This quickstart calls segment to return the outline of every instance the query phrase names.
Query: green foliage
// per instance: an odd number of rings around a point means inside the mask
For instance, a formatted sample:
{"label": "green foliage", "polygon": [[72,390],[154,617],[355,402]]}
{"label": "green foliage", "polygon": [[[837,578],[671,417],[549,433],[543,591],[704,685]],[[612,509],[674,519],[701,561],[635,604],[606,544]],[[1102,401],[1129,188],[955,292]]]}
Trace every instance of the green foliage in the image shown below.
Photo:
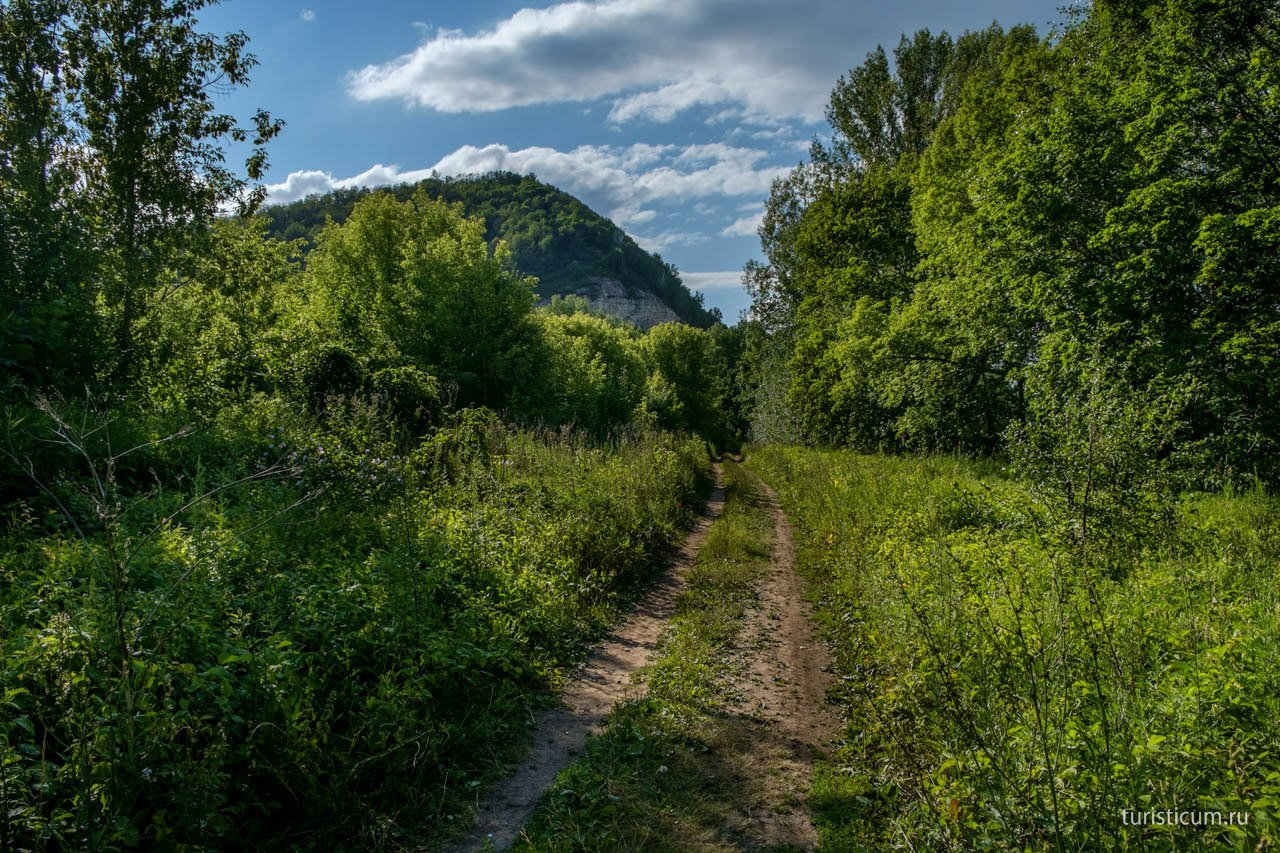
{"label": "green foliage", "polygon": [[540,399],[528,401],[527,406],[548,423],[569,424],[596,433],[602,433],[634,421],[645,383],[646,369],[640,346],[640,339],[635,330],[618,322],[580,312],[564,313],[567,302],[554,307],[551,312],[539,312],[538,320],[547,349],[547,362],[544,372],[546,388]]}
{"label": "green foliage", "polygon": [[375,398],[384,403],[388,411],[397,422],[419,435],[438,422],[441,414],[440,385],[436,378],[412,366],[385,368],[374,373],[370,381],[371,392]]}
{"label": "green foliage", "polygon": [[[791,352],[786,404],[796,428],[806,440],[870,448],[885,447],[990,449],[997,441],[1013,406],[999,355],[970,320],[952,321],[953,302],[985,297],[966,286],[948,294],[933,289],[929,254],[932,221],[917,216],[918,200],[927,196],[918,183],[968,104],[966,93],[984,91],[1010,57],[1038,45],[1030,30],[993,27],[955,40],[922,31],[898,45],[894,75],[882,50],[837,83],[828,113],[834,133],[831,147],[814,147],[813,161],[774,186],[762,233],[770,267],[751,271],[756,312],[768,316],[765,331]],[[772,384],[776,378],[757,372],[755,383]],[[990,312],[991,302],[983,300],[980,309]],[[779,346],[759,348],[776,354]]]}
{"label": "green foliage", "polygon": [[[590,210],[579,200],[530,176],[502,172],[454,179],[431,178],[390,190],[402,202],[419,193],[445,201],[461,203],[465,214],[485,221],[485,238],[492,244],[506,242],[516,267],[537,279],[537,292],[542,299],[572,295],[593,285],[595,278],[617,279],[627,291],[651,292],[686,322],[703,328],[713,325],[719,317],[705,309],[700,296],[688,291],[673,268],[658,256],[644,251],[613,223]],[[368,190],[345,190],[267,209],[273,235],[288,239],[306,237],[315,242],[328,219],[343,223]]]}
{"label": "green foliage", "polygon": [[1274,81],[1280,20],[1274,6],[1173,0],[1152,5],[1095,3],[1052,42],[1040,41],[1029,28],[991,28],[954,40],[921,32],[899,44],[893,73],[882,49],[836,84],[829,109],[833,142],[774,188],[761,236],[770,264],[755,291],[756,309],[791,357],[786,403],[805,440],[855,447],[1000,451],[1007,431],[1094,381],[1100,362],[1091,356],[1063,370],[1063,354],[1106,354],[1106,388],[1126,399],[1156,399],[1171,389],[1188,389],[1160,451],[1175,458],[1187,480],[1211,486],[1258,477],[1274,482],[1276,397],[1270,356],[1277,327],[1274,256],[1278,144]]}
{"label": "green foliage", "polygon": [[0,400],[9,401],[35,389],[72,387],[93,377],[92,356],[96,345],[94,259],[90,250],[90,208],[74,192],[77,174],[69,162],[54,155],[70,128],[61,107],[69,86],[62,60],[63,49],[54,26],[63,12],[62,3],[17,0],[0,8],[0,371]]}
{"label": "green foliage", "polygon": [[284,297],[297,270],[298,246],[267,239],[263,220],[222,219],[215,223],[201,242],[199,251],[184,264],[187,268],[145,325],[146,365],[146,390],[159,405],[210,411],[258,391],[270,390],[274,367],[292,356],[282,332],[284,314],[292,307]]}
{"label": "green foliage", "polygon": [[[493,744],[519,745],[530,713],[668,549],[703,491],[706,457],[698,444],[649,435],[611,446],[512,431],[490,415],[464,414],[407,455],[397,450],[396,428],[375,405],[352,401],[314,421],[265,398],[252,406],[227,407],[199,434],[172,441],[164,419],[108,424],[52,407],[23,426],[68,452],[73,468],[18,505],[3,527],[2,548],[0,782],[6,847],[306,844],[317,836],[356,846],[430,843],[447,835],[451,815],[465,816],[467,790],[499,773],[504,756]],[[131,484],[136,470],[150,475],[143,489]]]}
{"label": "green foliage", "polygon": [[[418,847],[442,844],[466,820],[476,789],[495,778],[566,671],[666,556],[707,485],[702,441],[646,431],[639,416],[650,365],[637,330],[580,312],[572,300],[535,313],[533,280],[517,271],[507,245],[455,201],[420,192],[360,194],[340,223],[290,231],[306,240],[278,241],[265,220],[216,216],[226,205],[256,206],[266,144],[280,126],[259,112],[248,130],[214,108],[221,87],[243,85],[254,62],[242,33],[211,37],[197,26],[204,0],[17,0],[0,3],[0,672],[0,849],[280,847]],[[608,274],[656,292],[698,321],[712,321],[668,268],[577,202],[532,180],[431,184],[475,201],[492,218],[513,200],[540,213],[509,237],[539,264],[577,257],[570,275]],[[706,377],[667,368],[696,418],[681,428],[717,429]],[[250,144],[244,180],[226,168],[222,143]],[[718,352],[703,332],[700,355]]]}
{"label": "green foliage", "polygon": [[536,332],[530,318],[534,300],[531,280],[513,272],[508,251],[500,243],[491,254],[480,220],[464,218],[460,206],[432,199],[420,191],[405,203],[384,192],[362,198],[344,224],[327,227],[308,261],[305,290],[321,338],[335,341],[373,366],[413,366],[458,386],[459,401],[502,408],[531,366],[526,351],[534,343]]}
{"label": "green foliage", "polygon": [[728,438],[724,407],[728,369],[716,340],[709,332],[681,324],[668,323],[652,327],[642,341],[642,353],[651,373],[645,393],[645,408],[663,428],[691,430],[722,444]]}
{"label": "green foliage", "polygon": [[[1165,507],[1162,524],[1132,525],[1137,516],[1106,517],[1117,506],[1095,496],[1095,547],[1081,547],[1079,499],[1071,510],[1056,491],[1042,498],[988,466],[937,457],[907,460],[765,447],[752,455],[753,466],[777,485],[796,530],[801,568],[820,589],[820,611],[842,679],[838,694],[849,718],[837,756],[814,783],[824,846],[831,849],[1255,849],[1273,844],[1280,821],[1275,796],[1280,760],[1275,567],[1280,551],[1274,499],[1261,495],[1191,497]],[[1122,821],[1121,809],[1249,812],[1248,826],[1136,827]],[[1146,407],[1118,402],[1104,394],[1088,403],[1097,432],[1135,422]],[[1126,452],[1117,433],[1095,448],[1095,476],[1125,474]]]}
{"label": "green foliage", "polygon": [[867,56],[865,63],[839,79],[833,91],[826,117],[835,132],[832,150],[818,152],[848,163],[855,160],[862,166],[892,164],[903,156],[918,155],[924,150],[947,105],[943,97],[955,49],[952,39],[946,33],[934,37],[928,30],[919,30],[910,40],[904,35],[894,52],[894,70],[891,75],[889,62],[883,48],[879,46]]}
{"label": "green foliage", "polygon": [[[264,146],[282,127],[261,110],[253,116],[252,132],[215,108],[213,82],[232,87],[244,85],[255,62],[242,32],[220,37],[200,32],[198,14],[208,0],[106,2],[102,0],[16,0],[0,10],[0,234],[0,268],[4,333],[0,358],[16,379],[5,383],[31,390],[75,387],[110,370],[124,383],[137,379],[146,347],[139,330],[169,293],[163,272],[188,257],[185,252],[224,204],[238,201],[250,209],[263,195],[248,183],[259,179],[266,164]],[[252,143],[243,179],[226,166],[222,142]],[[100,338],[111,338],[111,348],[94,347]],[[100,370],[89,370],[90,354]]]}
{"label": "green foliage", "polygon": [[1111,379],[1118,371],[1099,359],[1081,360],[1090,372],[1059,362],[1060,375],[1051,375],[1045,367],[1033,374],[1033,383],[1044,382],[1044,389],[1031,385],[1031,403],[1025,422],[1010,428],[1010,448],[1015,467],[1059,520],[1068,545],[1090,561],[1123,573],[1134,557],[1132,548],[1161,537],[1173,520],[1175,484],[1170,457],[1185,410],[1194,396],[1189,388],[1170,388],[1140,396]]}

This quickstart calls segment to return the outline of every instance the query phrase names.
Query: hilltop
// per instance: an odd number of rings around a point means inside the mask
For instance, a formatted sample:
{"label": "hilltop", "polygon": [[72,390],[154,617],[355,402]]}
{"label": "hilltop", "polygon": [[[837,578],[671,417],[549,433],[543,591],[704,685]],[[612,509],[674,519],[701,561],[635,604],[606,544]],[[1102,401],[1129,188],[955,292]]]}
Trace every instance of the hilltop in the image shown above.
{"label": "hilltop", "polygon": [[[489,241],[506,240],[521,272],[538,277],[538,295],[544,302],[557,295],[580,295],[600,312],[625,319],[645,329],[662,322],[677,321],[705,329],[719,320],[718,312],[704,308],[701,295],[692,293],[682,282],[676,269],[655,253],[647,252],[620,228],[570,194],[530,176],[501,172],[457,178],[430,178],[415,184],[404,184],[387,190],[403,200],[420,188],[433,197],[463,204],[466,215],[484,217]],[[311,244],[328,217],[339,223],[345,221],[356,201],[376,190],[361,188],[333,192],[266,209],[272,235],[286,239],[305,238]]]}

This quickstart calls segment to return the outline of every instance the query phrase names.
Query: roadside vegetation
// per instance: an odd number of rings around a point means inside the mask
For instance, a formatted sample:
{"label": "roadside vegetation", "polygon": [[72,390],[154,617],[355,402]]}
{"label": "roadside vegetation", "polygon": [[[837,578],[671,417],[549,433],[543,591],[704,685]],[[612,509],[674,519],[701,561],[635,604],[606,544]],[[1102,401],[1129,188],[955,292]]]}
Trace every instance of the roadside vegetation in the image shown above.
{"label": "roadside vegetation", "polygon": [[[706,493],[711,453],[755,440],[750,467],[780,491],[841,677],[836,696],[849,723],[811,798],[828,849],[1267,849],[1280,833],[1280,522],[1280,5],[1238,0],[1095,1],[1046,38],[1028,26],[905,36],[838,79],[829,102],[830,135],[772,189],[760,231],[765,262],[746,264],[751,316],[727,330],[666,264],[572,199],[530,178],[498,175],[310,199],[263,217],[267,150],[283,123],[261,110],[244,121],[219,112],[215,98],[247,84],[255,66],[246,35],[202,32],[203,0],[7,0],[0,4],[0,850],[249,847],[313,849],[431,847],[458,836],[487,785],[518,756],[532,719],[596,638],[665,560]],[[751,748],[750,736],[725,716],[733,645],[768,557],[766,519],[749,472],[729,464],[730,505],[711,533],[647,684],[545,797],[526,842],[533,850],[668,845],[727,850],[726,805],[739,796],[724,759]],[[650,290],[689,321],[640,329],[593,313],[571,292],[597,274]],[[1131,827],[1122,814],[1174,810],[1248,814],[1247,825]]]}
{"label": "roadside vegetation", "polygon": [[734,771],[734,756],[752,749],[751,729],[725,710],[732,701],[730,677],[742,662],[734,647],[748,610],[755,604],[757,584],[768,570],[770,530],[769,511],[759,504],[755,476],[735,463],[725,462],[726,500],[724,512],[711,528],[653,662],[644,672],[645,696],[617,705],[603,734],[591,740],[585,755],[561,774],[544,796],[517,849],[535,851],[672,849],[677,850],[736,850],[739,840],[726,833],[735,804],[752,799],[754,792],[739,790],[742,781]]}
{"label": "roadside vegetation", "polygon": [[[903,458],[763,447],[751,455],[752,467],[777,488],[796,531],[800,569],[812,583],[840,677],[836,694],[848,717],[838,755],[815,777],[812,801],[825,849],[1265,849],[1280,835],[1280,586],[1280,504],[1262,492],[1187,495],[1159,506],[1141,519],[1103,516],[1085,536],[1061,494],[1037,490],[993,464],[942,457]],[[1221,812],[1221,826],[1126,826],[1121,810]],[[1229,812],[1250,816],[1246,826],[1227,826]]]}
{"label": "roadside vegetation", "polygon": [[[201,33],[198,12],[207,3],[109,3],[96,0],[17,0],[0,5],[0,644],[0,849],[114,849],[144,847],[431,847],[467,823],[476,795],[521,749],[534,708],[548,701],[568,668],[667,556],[709,489],[707,443],[733,439],[723,412],[724,334],[672,323],[644,333],[567,301],[535,309],[534,281],[514,266],[510,248],[457,205],[416,192],[367,194],[304,243],[276,240],[256,212],[268,144],[281,123],[261,112],[246,126],[216,111],[212,93],[245,84],[255,63],[244,36]],[[225,145],[249,143],[243,171],[225,164]]]}
{"label": "roadside vegetation", "polygon": [[[773,187],[760,232],[766,262],[749,264],[744,279],[754,298],[738,373],[755,469],[782,493],[843,679],[839,698],[850,718],[841,753],[814,786],[827,847],[841,849],[1263,849],[1274,844],[1280,779],[1276,485],[1280,480],[1280,398],[1275,361],[1280,323],[1278,289],[1280,7],[1273,3],[1190,0],[1078,6],[1048,39],[1023,25],[950,35],[922,29],[873,52],[834,84],[827,115],[832,135]],[[1247,812],[1248,826],[1133,826],[1141,812]]]}
{"label": "roadside vegetation", "polygon": [[423,844],[467,820],[476,787],[492,779],[524,743],[531,709],[545,702],[565,670],[662,562],[705,493],[707,461],[702,443],[643,433],[604,444],[580,437],[517,431],[469,409],[406,449],[384,436],[386,414],[374,408],[314,422],[265,403],[228,411],[197,435],[150,446],[138,423],[56,422],[61,436],[40,470],[57,472],[41,494],[13,503],[0,552],[4,743],[0,749],[1,846],[101,848],[159,844],[307,844],[313,838],[373,847]]}

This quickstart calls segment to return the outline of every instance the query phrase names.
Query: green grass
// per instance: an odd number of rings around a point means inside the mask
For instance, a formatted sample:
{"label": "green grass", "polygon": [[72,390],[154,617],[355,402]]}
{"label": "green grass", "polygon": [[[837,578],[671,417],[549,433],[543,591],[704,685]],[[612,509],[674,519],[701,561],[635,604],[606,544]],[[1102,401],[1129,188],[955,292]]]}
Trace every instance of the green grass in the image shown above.
{"label": "green grass", "polygon": [[[270,399],[220,412],[217,423],[201,433],[122,455],[118,451],[167,434],[164,423],[125,419],[74,439],[85,447],[84,459],[60,444],[42,450],[48,493],[32,490],[0,524],[0,848],[113,848],[131,845],[429,847],[467,822],[476,791],[501,774],[526,740],[534,710],[549,702],[564,673],[664,563],[706,494],[708,458],[701,442],[648,433],[603,444],[567,435],[520,432],[473,411],[420,444],[398,447],[379,413],[354,410],[325,424],[297,416]],[[103,486],[100,495],[85,491],[91,463]]]}
{"label": "green grass", "polygon": [[733,851],[740,848],[724,831],[733,804],[748,801],[752,792],[741,790],[733,766],[735,757],[752,750],[751,731],[725,713],[727,683],[735,665],[730,650],[756,597],[756,585],[768,567],[770,526],[768,511],[758,503],[754,477],[736,464],[726,463],[727,501],[724,513],[712,526],[652,665],[646,670],[647,696],[615,707],[603,734],[591,740],[584,756],[563,772],[544,796],[518,849],[536,851],[662,849],[667,850]]}
{"label": "green grass", "polygon": [[[904,459],[766,446],[752,454],[752,467],[777,489],[795,528],[800,566],[820,595],[819,618],[836,651],[840,698],[849,721],[836,757],[815,774],[813,800],[825,849],[1035,849],[1263,849],[1280,833],[1280,501],[1263,494],[1186,496],[1176,504],[1167,523],[1138,537],[1117,528],[1104,537],[1105,551],[1073,540],[1074,520],[993,465],[942,458]],[[1198,829],[1124,826],[1121,809],[1249,812],[1249,826]]]}

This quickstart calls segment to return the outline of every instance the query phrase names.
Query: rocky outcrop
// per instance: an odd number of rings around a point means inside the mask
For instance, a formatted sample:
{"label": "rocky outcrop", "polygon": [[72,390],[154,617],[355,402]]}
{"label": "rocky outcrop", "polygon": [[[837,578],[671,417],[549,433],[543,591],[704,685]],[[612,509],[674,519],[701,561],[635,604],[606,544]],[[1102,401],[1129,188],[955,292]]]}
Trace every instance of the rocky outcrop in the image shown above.
{"label": "rocky outcrop", "polygon": [[644,330],[661,323],[672,322],[682,322],[676,312],[650,292],[639,290],[630,291],[617,279],[601,277],[591,278],[586,284],[575,287],[571,292],[584,298],[594,311],[627,321]]}

